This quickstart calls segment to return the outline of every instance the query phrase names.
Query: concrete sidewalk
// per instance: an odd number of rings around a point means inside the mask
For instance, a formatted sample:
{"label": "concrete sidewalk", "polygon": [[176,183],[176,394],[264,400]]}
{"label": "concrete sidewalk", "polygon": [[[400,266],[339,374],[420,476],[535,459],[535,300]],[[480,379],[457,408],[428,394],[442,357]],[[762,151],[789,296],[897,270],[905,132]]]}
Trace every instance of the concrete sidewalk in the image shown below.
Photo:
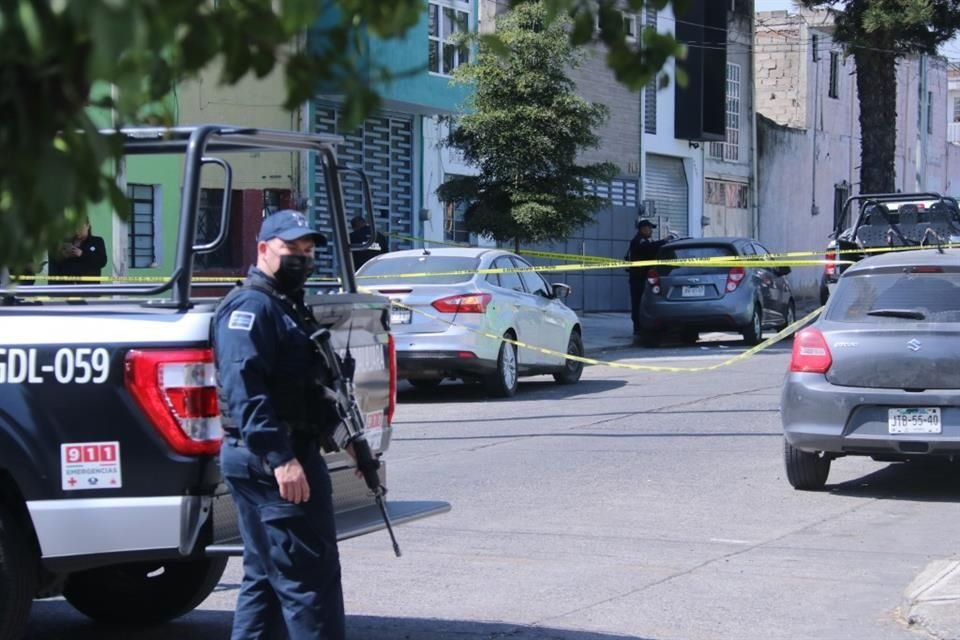
{"label": "concrete sidewalk", "polygon": [[[922,631],[939,640],[960,640],[960,558],[949,558],[932,562],[905,590],[900,605],[901,614],[911,628]],[[632,323],[628,312],[590,312],[579,314],[583,330],[585,355],[603,360],[604,353],[633,347]],[[722,334],[703,337],[720,339]]]}

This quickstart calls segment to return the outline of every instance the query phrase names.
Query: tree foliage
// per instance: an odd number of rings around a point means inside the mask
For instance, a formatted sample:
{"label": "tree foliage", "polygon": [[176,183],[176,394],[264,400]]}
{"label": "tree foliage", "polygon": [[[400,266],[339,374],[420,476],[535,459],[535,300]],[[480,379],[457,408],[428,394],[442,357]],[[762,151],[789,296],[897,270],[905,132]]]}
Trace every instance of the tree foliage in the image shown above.
{"label": "tree foliage", "polygon": [[860,187],[860,193],[895,192],[896,112],[897,96],[896,67],[898,59],[913,54],[936,54],[938,46],[953,38],[960,26],[960,4],[955,0],[800,0],[808,8],[826,7],[831,10],[835,23],[834,38],[845,46],[856,63],[862,137]]}
{"label": "tree foliage", "polygon": [[[90,107],[101,107],[117,124],[170,123],[156,104],[169,95],[176,83],[193,77],[213,63],[220,63],[223,84],[232,85],[248,74],[263,78],[280,64],[287,79],[286,107],[294,109],[312,96],[321,82],[326,92],[343,95],[348,123],[357,123],[379,106],[370,78],[390,79],[384,68],[367,69],[363,52],[366,33],[382,38],[401,37],[424,16],[425,0],[0,0],[0,265],[24,265],[72,229],[88,204],[108,200],[121,215],[127,208],[124,196],[115,185],[111,163],[121,152],[115,140],[97,134]],[[660,36],[650,36],[643,56],[628,49],[621,26],[610,19],[613,0],[600,1],[601,37],[611,46],[609,62],[619,78],[638,89],[676,49],[676,44]],[[553,16],[574,16],[573,40],[580,42],[590,38],[583,26],[593,21],[589,0],[547,0]],[[308,51],[290,45],[308,29],[321,45]],[[662,7],[668,0],[646,0],[649,5]],[[639,9],[644,0],[630,0],[629,4]]]}
{"label": "tree foliage", "polygon": [[446,143],[460,150],[467,161],[479,167],[479,175],[457,177],[440,186],[437,193],[442,201],[466,203],[465,220],[467,229],[506,242],[560,239],[590,221],[594,213],[606,204],[600,198],[584,195],[586,180],[605,181],[612,178],[617,168],[608,164],[577,165],[577,153],[600,143],[594,129],[607,119],[607,109],[604,105],[591,104],[576,94],[576,86],[567,73],[579,64],[584,53],[569,42],[569,20],[559,19],[548,23],[548,11],[542,3],[526,3],[497,18],[497,34],[503,49],[502,55],[487,44],[481,44],[475,63],[459,67],[455,79],[475,86],[466,111],[449,135]]}

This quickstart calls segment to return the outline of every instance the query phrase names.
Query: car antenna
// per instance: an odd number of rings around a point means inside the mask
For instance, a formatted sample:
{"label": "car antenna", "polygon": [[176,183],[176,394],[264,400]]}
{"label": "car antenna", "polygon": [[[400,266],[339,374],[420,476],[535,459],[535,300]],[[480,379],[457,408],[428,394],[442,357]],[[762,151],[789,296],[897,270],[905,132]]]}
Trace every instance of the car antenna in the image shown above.
{"label": "car antenna", "polygon": [[422,255],[426,255],[427,256],[432,255],[425,245],[423,248],[423,250]]}

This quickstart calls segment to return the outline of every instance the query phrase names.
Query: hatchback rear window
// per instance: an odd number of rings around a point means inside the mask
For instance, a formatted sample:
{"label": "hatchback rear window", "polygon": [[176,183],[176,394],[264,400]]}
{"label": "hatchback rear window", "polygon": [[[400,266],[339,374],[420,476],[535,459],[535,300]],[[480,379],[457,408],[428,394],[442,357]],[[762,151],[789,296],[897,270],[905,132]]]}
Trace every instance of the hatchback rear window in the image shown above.
{"label": "hatchback rear window", "polygon": [[413,274],[426,274],[403,279],[410,284],[456,284],[468,281],[479,268],[480,258],[455,256],[421,255],[397,257],[384,257],[365,263],[358,272],[358,278],[371,277],[361,284],[370,285],[378,281],[383,282],[391,280],[382,276]]}
{"label": "hatchback rear window", "polygon": [[[658,260],[675,260],[713,258],[732,256],[737,255],[733,247],[724,245],[707,245],[703,246],[663,247],[658,256]],[[661,266],[657,268],[662,274],[679,275],[698,275],[721,274],[729,271],[730,266],[718,267],[697,266],[685,267]]]}
{"label": "hatchback rear window", "polygon": [[840,279],[826,314],[826,319],[837,322],[850,322],[880,324],[911,322],[941,322],[960,323],[960,273],[914,273],[910,272],[867,275],[851,275]]}

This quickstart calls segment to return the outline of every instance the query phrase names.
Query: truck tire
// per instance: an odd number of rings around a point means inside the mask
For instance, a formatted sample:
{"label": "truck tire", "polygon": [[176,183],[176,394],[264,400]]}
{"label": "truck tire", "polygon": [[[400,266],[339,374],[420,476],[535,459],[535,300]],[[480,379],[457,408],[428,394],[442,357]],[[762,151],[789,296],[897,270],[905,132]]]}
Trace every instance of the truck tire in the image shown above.
{"label": "truck tire", "polygon": [[24,635],[38,583],[38,570],[39,564],[36,549],[30,538],[22,519],[14,515],[7,509],[0,506],[0,640],[20,640]]}
{"label": "truck tire", "polygon": [[795,490],[823,490],[828,476],[831,464],[831,458],[816,452],[806,452],[794,447],[784,440],[784,460],[788,481]]}
{"label": "truck tire", "polygon": [[66,600],[79,611],[95,620],[108,623],[145,626],[159,624],[188,613],[204,601],[217,585],[225,569],[228,557],[185,560],[128,563],[96,568],[72,574],[66,580],[63,594]]}

